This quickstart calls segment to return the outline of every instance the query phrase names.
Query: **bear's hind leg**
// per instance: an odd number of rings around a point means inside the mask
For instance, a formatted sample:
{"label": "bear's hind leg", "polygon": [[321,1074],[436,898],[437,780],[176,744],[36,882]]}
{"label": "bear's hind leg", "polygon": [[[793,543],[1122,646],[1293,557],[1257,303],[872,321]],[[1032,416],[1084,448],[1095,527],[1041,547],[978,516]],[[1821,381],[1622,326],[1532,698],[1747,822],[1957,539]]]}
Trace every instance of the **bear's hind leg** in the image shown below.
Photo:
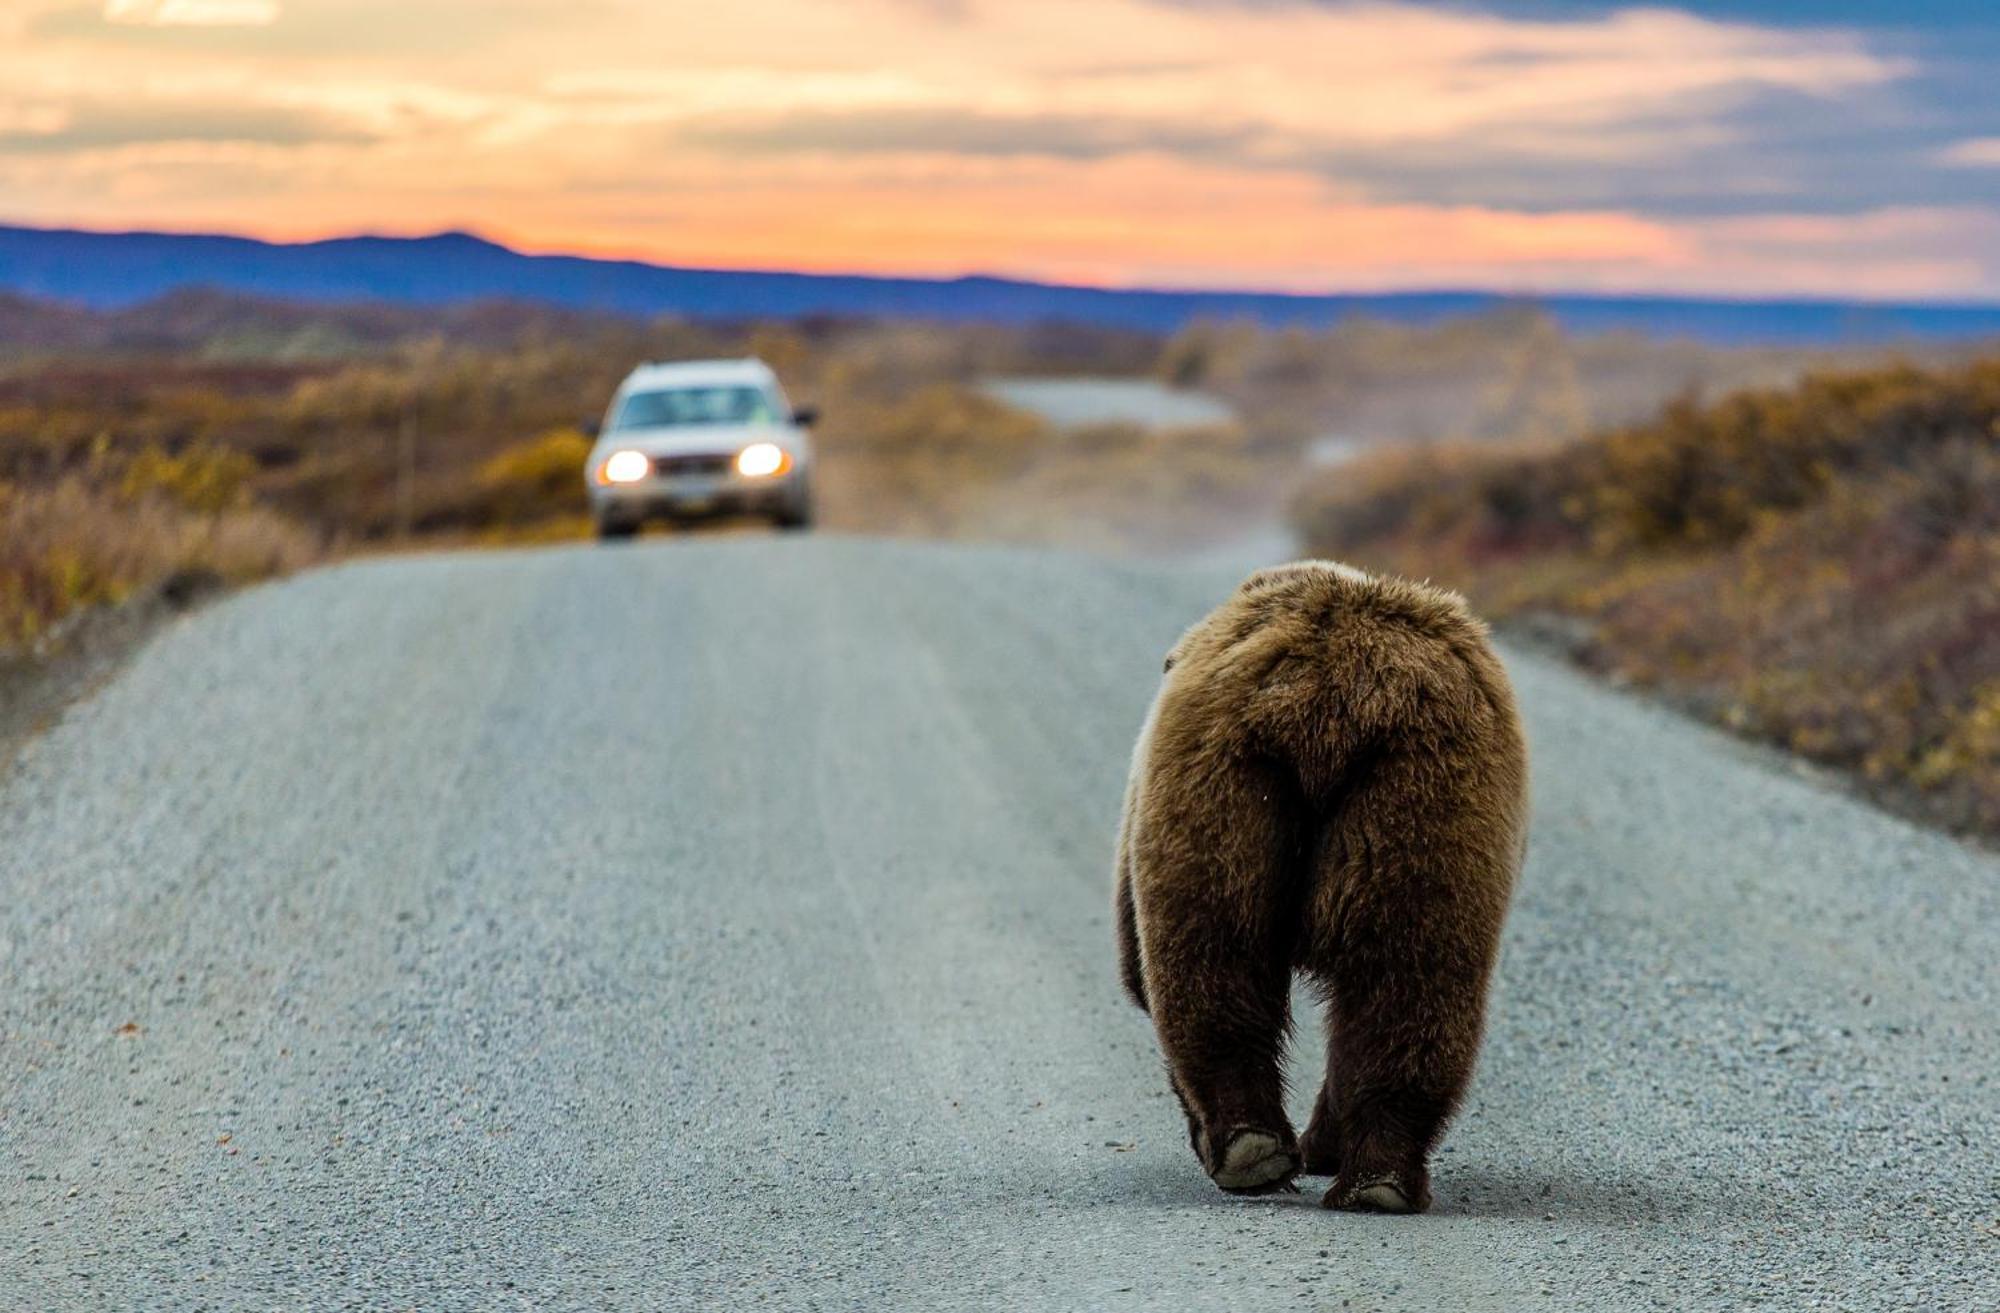
{"label": "bear's hind leg", "polygon": [[1350,925],[1346,948],[1322,979],[1329,997],[1328,1076],[1307,1140],[1314,1167],[1337,1178],[1325,1199],[1327,1207],[1367,1211],[1422,1212],[1430,1206],[1428,1157],[1471,1080],[1478,1046],[1491,951],[1482,932],[1447,931],[1407,908],[1394,912],[1395,925]]}
{"label": "bear's hind leg", "polygon": [[[1425,1007],[1391,983],[1387,989],[1361,978],[1366,971],[1353,971],[1345,991],[1330,990],[1327,1006],[1327,1069],[1300,1145],[1304,1174],[1337,1178],[1325,1201],[1328,1207],[1387,1212],[1424,1211],[1429,1201],[1426,1159],[1470,1076],[1469,1064],[1461,1071],[1423,1035]],[[1341,973],[1314,973],[1323,984],[1340,977]]]}
{"label": "bear's hind leg", "polygon": [[1292,972],[1286,951],[1270,942],[1270,928],[1205,881],[1195,881],[1145,903],[1138,924],[1145,942],[1144,983],[1152,1019],[1203,1170],[1225,1191],[1256,1193],[1287,1187],[1298,1174],[1298,1143],[1284,1108],[1284,1047],[1290,1019]]}
{"label": "bear's hind leg", "polygon": [[1284,1106],[1281,1065],[1288,1032],[1293,929],[1281,912],[1290,845],[1284,820],[1272,802],[1275,783],[1249,770],[1226,771],[1157,785],[1133,857],[1134,925],[1142,945],[1143,989],[1176,1090],[1187,1114],[1194,1148],[1209,1176],[1224,1190],[1249,1194],[1287,1188],[1299,1169],[1297,1143]]}
{"label": "bear's hind leg", "polygon": [[1309,1165],[1336,1178],[1324,1201],[1329,1208],[1390,1212],[1423,1212],[1431,1203],[1427,1158],[1470,1083],[1479,1045],[1487,988],[1510,882],[1511,836],[1471,809],[1422,815],[1410,800],[1437,799],[1445,791],[1406,765],[1389,763],[1358,793],[1342,822],[1345,831],[1323,846],[1307,968],[1327,1001],[1328,1073],[1305,1143]]}
{"label": "bear's hind leg", "polygon": [[1239,948],[1213,958],[1197,989],[1153,989],[1153,1012],[1176,1089],[1188,1116],[1191,1140],[1205,1170],[1218,1187],[1230,1192],[1252,1194],[1289,1188],[1300,1167],[1297,1143],[1284,1108],[1281,1062],[1287,1024],[1289,971],[1275,973],[1263,966],[1222,967],[1221,962],[1241,962],[1245,956]]}
{"label": "bear's hind leg", "polygon": [[1304,1174],[1314,1176],[1333,1176],[1339,1171],[1341,1151],[1338,1125],[1334,1105],[1334,1090],[1331,1068],[1332,1037],[1328,1035],[1329,1073],[1322,1081],[1306,1130],[1299,1141]]}
{"label": "bear's hind leg", "polygon": [[1324,1122],[1315,1122],[1310,1143],[1316,1173],[1335,1177],[1323,1201],[1330,1208],[1398,1213],[1423,1212],[1430,1204],[1427,1158],[1463,1088],[1464,1077],[1429,1060],[1418,1070],[1393,1070],[1404,1065],[1391,1056],[1396,1039],[1366,1021],[1343,1026],[1342,1044],[1323,1096],[1328,1111]]}

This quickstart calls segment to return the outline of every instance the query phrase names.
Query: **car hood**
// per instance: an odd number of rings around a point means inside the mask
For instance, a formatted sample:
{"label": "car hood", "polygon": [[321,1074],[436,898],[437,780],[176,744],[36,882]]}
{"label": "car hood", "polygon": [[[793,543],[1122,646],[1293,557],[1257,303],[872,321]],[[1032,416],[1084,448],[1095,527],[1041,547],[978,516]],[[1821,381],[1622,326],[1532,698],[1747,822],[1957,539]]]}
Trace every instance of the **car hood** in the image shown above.
{"label": "car hood", "polygon": [[796,431],[784,425],[726,425],[623,429],[603,436],[598,442],[593,456],[602,457],[616,450],[633,449],[652,457],[709,454],[732,454],[753,443],[769,441],[796,453],[799,445]]}

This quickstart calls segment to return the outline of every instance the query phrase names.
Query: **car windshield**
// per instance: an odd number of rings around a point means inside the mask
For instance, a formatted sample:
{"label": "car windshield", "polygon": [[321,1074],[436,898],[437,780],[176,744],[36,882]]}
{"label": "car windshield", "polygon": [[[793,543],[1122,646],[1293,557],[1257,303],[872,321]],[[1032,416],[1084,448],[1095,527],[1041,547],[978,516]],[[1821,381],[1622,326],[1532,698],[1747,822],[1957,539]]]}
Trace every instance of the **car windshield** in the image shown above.
{"label": "car windshield", "polygon": [[625,398],[613,427],[618,430],[699,425],[738,425],[774,423],[779,411],[768,392],[754,386],[724,385],[704,387],[691,387],[635,393]]}

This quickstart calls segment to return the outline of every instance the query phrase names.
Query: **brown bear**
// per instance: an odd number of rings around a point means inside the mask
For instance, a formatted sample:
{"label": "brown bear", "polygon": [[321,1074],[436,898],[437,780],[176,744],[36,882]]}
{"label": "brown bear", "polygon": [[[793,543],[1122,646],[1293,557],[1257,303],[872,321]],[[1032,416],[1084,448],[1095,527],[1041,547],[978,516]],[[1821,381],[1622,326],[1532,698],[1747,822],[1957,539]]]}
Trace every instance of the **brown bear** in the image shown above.
{"label": "brown bear", "polygon": [[[1428,1155],[1467,1086],[1480,1041],[1487,987],[1525,838],[1527,754],[1509,682],[1482,626],[1457,595],[1316,560],[1260,571],[1177,642],[1135,750],[1117,847],[1115,915],[1124,987],[1153,1020],[1199,1161],[1220,1188],[1246,1194],[1289,1188],[1301,1172],[1335,1178],[1323,1202],[1329,1207],[1406,1213],[1429,1207]],[[1282,1066],[1293,972],[1304,972],[1324,1000],[1329,1067],[1303,1140],[1295,1139],[1283,1102]]]}

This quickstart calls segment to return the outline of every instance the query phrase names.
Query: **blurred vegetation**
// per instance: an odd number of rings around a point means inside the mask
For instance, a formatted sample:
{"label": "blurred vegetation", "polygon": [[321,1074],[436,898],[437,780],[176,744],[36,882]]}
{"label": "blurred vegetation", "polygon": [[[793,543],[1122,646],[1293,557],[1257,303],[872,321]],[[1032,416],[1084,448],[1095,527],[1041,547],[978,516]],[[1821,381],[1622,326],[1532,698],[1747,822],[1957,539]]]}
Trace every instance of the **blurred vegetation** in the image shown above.
{"label": "blurred vegetation", "polygon": [[1025,328],[951,327],[836,320],[741,325],[636,320],[498,303],[435,311],[375,305],[311,307],[194,291],[110,315],[0,296],[0,646],[39,639],[71,612],[120,599],[191,569],[239,579],[376,546],[545,541],[582,537],[590,530],[581,471],[591,442],[584,434],[626,372],[642,360],[758,355],[775,365],[798,401],[822,407],[821,520],[831,527],[890,533],[962,534],[990,516],[986,506],[1068,453],[1060,433],[977,393],[975,382],[989,376],[1087,370],[1136,376],[1151,368],[1160,344],[1147,335],[1052,325]]}
{"label": "blurred vegetation", "polygon": [[478,482],[498,521],[509,524],[532,523],[542,518],[579,519],[588,513],[588,499],[579,473],[584,467],[593,443],[583,432],[573,428],[555,428],[536,438],[509,446],[485,461],[478,471]]}
{"label": "blurred vegetation", "polygon": [[[1564,613],[1591,626],[1593,660],[1701,699],[1719,717],[1911,792],[1966,823],[2000,826],[1994,532],[1993,367],[1821,374],[1795,391],[1776,386],[1851,360],[1836,353],[1714,348],[1621,335],[1570,337],[1527,306],[1421,328],[1359,321],[1321,332],[1196,323],[1170,339],[1072,326],[956,326],[826,319],[781,323],[650,322],[503,303],[435,310],[375,305],[304,306],[194,291],[109,315],[0,296],[0,647],[42,642],[71,615],[194,576],[247,580],[360,550],[575,539],[589,530],[582,480],[586,427],[638,361],[756,354],[774,364],[796,401],[819,408],[819,521],[840,531],[1036,541],[1119,550],[1211,544],[1269,524],[1311,460],[1396,440],[1397,450],[1319,474],[1297,506],[1316,548],[1459,582],[1501,610]],[[1175,432],[1122,423],[1064,430],[982,393],[984,379],[1036,375],[1149,377],[1208,389],[1233,403],[1239,423]],[[1760,389],[1708,406],[1691,399],[1751,384]]]}
{"label": "blurred vegetation", "polygon": [[292,522],[268,508],[240,505],[217,511],[196,510],[159,491],[110,490],[93,480],[73,476],[28,488],[0,481],[0,647],[34,645],[69,615],[90,607],[119,602],[140,591],[194,578],[244,582],[297,568],[316,558],[316,544]]}
{"label": "blurred vegetation", "polygon": [[1458,587],[1489,611],[1567,630],[1589,664],[1666,692],[1735,728],[1855,775],[1893,803],[1969,831],[2000,836],[2000,359],[1938,370],[1902,366],[1812,376],[1794,387],[1743,392],[1707,405],[1683,400],[1655,419],[1572,441],[1480,446],[1448,443],[1384,453],[1314,480],[1295,500],[1295,519],[1311,550]]}
{"label": "blurred vegetation", "polygon": [[[1876,362],[1880,351],[1759,347],[1719,348],[1689,340],[1653,338],[1630,332],[1568,335],[1543,311],[1526,303],[1422,326],[1356,318],[1324,330],[1262,328],[1252,322],[1195,322],[1163,344],[1155,375],[1172,385],[1204,389],[1233,401],[1260,432],[1302,439],[1335,437],[1361,445],[1414,441],[1538,441],[1577,437],[1593,429],[1645,420],[1676,396],[1716,396],[1748,388],[1782,386],[1809,372]],[[1965,349],[1931,346],[1925,358],[1942,362],[1962,358]]]}

